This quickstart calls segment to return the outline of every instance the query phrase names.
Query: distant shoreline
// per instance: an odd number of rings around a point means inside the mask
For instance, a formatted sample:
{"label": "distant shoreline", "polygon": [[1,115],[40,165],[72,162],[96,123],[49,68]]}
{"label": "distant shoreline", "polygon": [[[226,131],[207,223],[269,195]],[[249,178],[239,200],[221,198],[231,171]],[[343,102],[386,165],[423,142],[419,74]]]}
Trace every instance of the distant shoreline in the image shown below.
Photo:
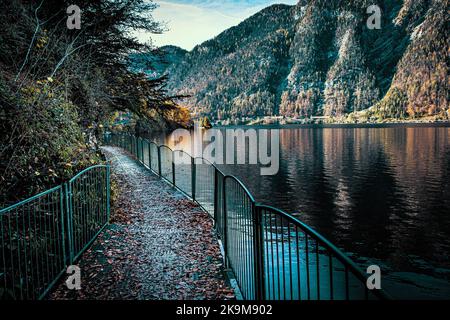
{"label": "distant shoreline", "polygon": [[370,123],[348,124],[285,124],[262,124],[244,125],[246,124],[238,125],[217,125],[212,128],[240,128],[244,127],[259,128],[278,128],[282,129],[297,128],[318,128],[316,129],[325,128],[385,128],[408,127],[446,127],[450,128],[450,121],[440,122],[410,122],[388,123]]}

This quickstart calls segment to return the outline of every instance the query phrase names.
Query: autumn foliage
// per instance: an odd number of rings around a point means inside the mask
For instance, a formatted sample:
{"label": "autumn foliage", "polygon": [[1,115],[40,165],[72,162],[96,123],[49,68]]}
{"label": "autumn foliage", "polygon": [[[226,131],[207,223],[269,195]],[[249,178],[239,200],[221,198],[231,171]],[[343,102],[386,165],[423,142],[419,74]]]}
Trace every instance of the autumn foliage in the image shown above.
{"label": "autumn foliage", "polygon": [[[155,33],[162,31],[158,23],[153,20],[151,14],[156,5],[151,2],[141,0],[123,1],[109,1],[105,0],[85,1],[79,4],[82,10],[81,29],[69,30],[66,25],[67,15],[66,10],[72,1],[41,0],[33,1],[12,0],[3,2],[0,14],[0,113],[0,207],[23,199],[65,181],[80,170],[92,164],[102,162],[102,156],[98,148],[98,142],[105,128],[110,125],[111,115],[118,111],[131,113],[137,119],[147,119],[157,115],[161,128],[187,117],[184,111],[179,111],[184,116],[175,116],[177,107],[173,97],[168,96],[165,90],[165,78],[148,79],[145,75],[130,72],[128,58],[131,53],[152,51],[150,44],[143,44],[131,35],[133,30],[142,30]],[[165,119],[166,114],[175,119]]]}

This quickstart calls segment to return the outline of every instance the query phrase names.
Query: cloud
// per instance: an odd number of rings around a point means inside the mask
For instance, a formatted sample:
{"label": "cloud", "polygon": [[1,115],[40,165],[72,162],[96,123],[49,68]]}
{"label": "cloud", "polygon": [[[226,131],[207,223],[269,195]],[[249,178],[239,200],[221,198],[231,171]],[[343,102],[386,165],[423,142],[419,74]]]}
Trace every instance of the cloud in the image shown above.
{"label": "cloud", "polygon": [[176,45],[185,49],[190,50],[196,45],[214,37],[223,31],[238,24],[243,20],[267,6],[276,3],[295,4],[295,0],[278,1],[274,0],[223,0],[219,1],[215,0],[166,0],[162,1],[153,1],[160,6],[153,13],[154,18],[158,21],[164,21],[170,30],[160,35],[151,35],[143,33],[137,33],[138,38],[142,41],[147,41],[150,37],[154,45],[158,46],[169,45]]}

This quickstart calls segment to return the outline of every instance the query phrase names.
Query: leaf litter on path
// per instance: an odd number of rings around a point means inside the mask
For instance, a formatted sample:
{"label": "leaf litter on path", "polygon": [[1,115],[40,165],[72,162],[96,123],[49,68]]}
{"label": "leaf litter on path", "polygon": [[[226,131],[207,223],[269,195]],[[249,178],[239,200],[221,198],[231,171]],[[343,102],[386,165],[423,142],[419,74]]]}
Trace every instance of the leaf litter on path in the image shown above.
{"label": "leaf litter on path", "polygon": [[112,147],[104,147],[103,151],[112,164],[112,176],[120,190],[118,197],[112,208],[111,223],[82,256],[78,264],[81,270],[81,290],[67,290],[64,276],[50,295],[49,299],[77,299],[102,300],[119,299],[123,300],[144,299],[175,299],[179,300],[224,299],[235,299],[234,291],[225,280],[221,254],[211,218],[193,202],[185,198],[177,191],[134,161],[130,155],[121,149]]}

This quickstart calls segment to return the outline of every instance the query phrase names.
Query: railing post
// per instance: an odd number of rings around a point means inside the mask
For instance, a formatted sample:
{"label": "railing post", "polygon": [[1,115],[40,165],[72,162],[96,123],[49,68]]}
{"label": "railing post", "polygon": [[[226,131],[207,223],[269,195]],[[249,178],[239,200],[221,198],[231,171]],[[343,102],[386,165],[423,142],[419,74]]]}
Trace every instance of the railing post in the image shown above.
{"label": "railing post", "polygon": [[140,152],[139,150],[141,160],[140,160],[143,165],[144,163],[143,147],[143,140],[144,139],[140,138],[140,142],[139,144]]}
{"label": "railing post", "polygon": [[140,162],[143,163],[143,139],[141,138],[139,138],[139,152]]}
{"label": "railing post", "polygon": [[263,226],[261,220],[261,211],[255,203],[252,204],[253,224],[253,238],[254,244],[255,282],[255,300],[265,300],[265,292],[264,259],[264,245],[263,232],[262,230]]}
{"label": "railing post", "polygon": [[191,180],[192,194],[192,198],[195,202],[196,196],[196,173],[195,158],[193,157],[191,157]]}
{"label": "railing post", "polygon": [[149,142],[148,145],[148,153],[149,163],[149,167],[150,171],[152,171],[152,167],[151,152],[151,142]]}
{"label": "railing post", "polygon": [[73,212],[72,207],[72,196],[70,182],[66,183],[65,184],[65,191],[66,209],[67,215],[66,213],[67,223],[67,230],[68,252],[68,263],[69,265],[73,264],[74,256],[73,232],[73,225],[72,216]]}
{"label": "railing post", "polygon": [[224,251],[225,267],[228,267],[228,260],[227,255],[228,257],[227,248],[227,216],[226,195],[226,178],[224,177],[222,184],[222,189],[223,197],[222,195],[223,203],[222,205],[223,209],[223,213],[222,211],[223,219],[223,245]]}
{"label": "railing post", "polygon": [[140,156],[141,158],[140,152],[141,154],[141,146],[140,148],[141,141],[140,143],[141,139],[142,138],[138,137],[136,143],[136,150],[138,161],[141,162]]}
{"label": "railing post", "polygon": [[174,155],[174,151],[172,151],[172,180],[173,186],[176,186],[175,175],[175,168]]}
{"label": "railing post", "polygon": [[140,162],[140,158],[139,154],[140,150],[139,145],[139,139],[141,138],[136,137],[136,148],[135,146],[136,152],[136,156],[138,160],[138,162]]}
{"label": "railing post", "polygon": [[144,149],[144,139],[141,138],[141,152],[142,164],[146,165],[145,164]]}
{"label": "railing post", "polygon": [[107,163],[106,170],[106,189],[107,187],[106,194],[106,201],[107,209],[106,207],[107,213],[107,223],[109,223],[110,219],[110,180],[110,165],[111,164]]}
{"label": "railing post", "polygon": [[67,219],[66,221],[67,211],[67,206],[65,209],[66,203],[66,184],[65,182],[60,190],[60,199],[61,221],[60,225],[61,225],[62,240],[63,244],[62,246],[64,263],[67,263],[68,259],[67,254],[68,244],[69,242],[67,233],[65,232],[66,226],[65,226]]}
{"label": "railing post", "polygon": [[217,223],[218,207],[218,170],[215,166],[214,169],[214,215],[213,213],[214,224],[216,227]]}
{"label": "railing post", "polygon": [[161,153],[160,148],[162,147],[158,146],[157,145],[158,155],[158,173],[160,177],[162,176],[161,165]]}

